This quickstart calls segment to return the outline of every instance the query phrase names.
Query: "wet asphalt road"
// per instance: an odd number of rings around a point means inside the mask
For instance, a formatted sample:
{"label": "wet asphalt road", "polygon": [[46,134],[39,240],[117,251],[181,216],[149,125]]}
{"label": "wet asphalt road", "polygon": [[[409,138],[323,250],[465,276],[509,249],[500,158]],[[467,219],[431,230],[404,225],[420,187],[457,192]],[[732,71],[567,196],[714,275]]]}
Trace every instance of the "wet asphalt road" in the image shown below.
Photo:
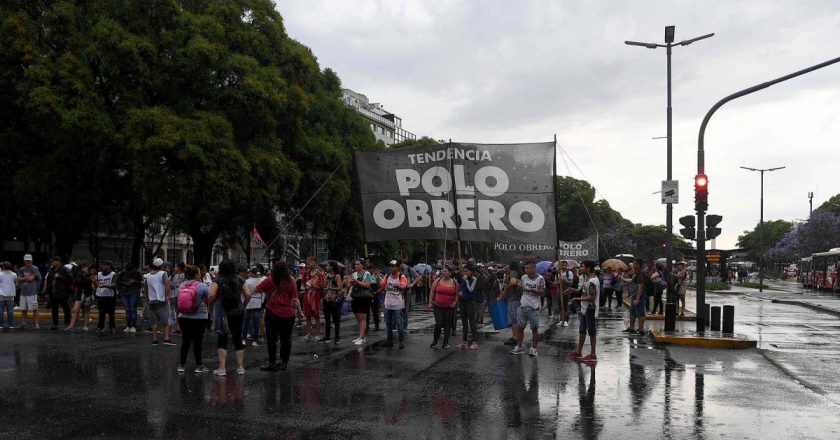
{"label": "wet asphalt road", "polygon": [[[263,346],[246,350],[246,376],[234,376],[232,359],[228,361],[228,377],[176,373],[178,347],[151,346],[148,335],[124,336],[72,334],[44,330],[0,333],[0,405],[5,416],[0,438],[260,438],[271,439],[304,438],[513,438],[840,438],[840,408],[829,391],[808,387],[767,354],[805,358],[814,348],[774,348],[771,342],[807,338],[818,332],[796,324],[801,315],[786,316],[790,309],[767,309],[784,306],[736,295],[720,299],[738,302],[736,317],[743,317],[735,331],[761,336],[761,350],[734,351],[652,346],[645,338],[628,338],[619,333],[625,324],[620,313],[606,314],[599,324],[599,361],[595,367],[568,360],[565,355],[577,339],[576,327],[555,330],[542,345],[539,357],[513,356],[501,343],[507,334],[488,335],[478,351],[431,350],[427,314],[416,313],[406,349],[378,347],[384,332],[375,333],[365,348],[296,342],[289,372],[267,373],[257,370],[267,357]],[[215,368],[215,338],[205,337],[204,363]],[[767,316],[754,321],[745,316],[758,310]],[[835,317],[833,324],[808,322],[818,329],[840,324]]]}

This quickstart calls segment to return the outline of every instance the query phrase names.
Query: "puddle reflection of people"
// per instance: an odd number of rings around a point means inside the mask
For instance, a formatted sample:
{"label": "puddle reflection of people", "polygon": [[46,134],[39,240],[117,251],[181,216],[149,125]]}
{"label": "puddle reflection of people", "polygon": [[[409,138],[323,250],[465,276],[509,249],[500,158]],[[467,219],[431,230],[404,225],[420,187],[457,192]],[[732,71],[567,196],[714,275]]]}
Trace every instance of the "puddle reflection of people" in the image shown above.
{"label": "puddle reflection of people", "polygon": [[[508,427],[516,428],[521,427],[526,428],[523,438],[534,438],[538,435],[536,431],[540,423],[538,364],[537,362],[525,364],[517,362],[508,366],[507,385],[504,398],[504,410]],[[525,368],[531,368],[530,373],[525,372]],[[524,378],[527,373],[528,379]]]}
{"label": "puddle reflection of people", "polygon": [[243,401],[244,395],[245,382],[243,377],[238,376],[219,376],[213,381],[210,398],[210,402],[211,406],[232,406]]}
{"label": "puddle reflection of people", "polygon": [[[594,364],[578,364],[578,393],[580,408],[580,414],[578,419],[575,424],[575,428],[583,433],[583,438],[597,438],[602,428],[602,422],[596,414],[595,405],[595,373],[596,369]],[[585,378],[587,368],[589,371],[589,376],[588,385]]]}
{"label": "puddle reflection of people", "polygon": [[633,415],[638,416],[641,412],[641,408],[644,401],[651,392],[651,388],[648,384],[645,372],[645,367],[642,365],[634,364],[631,358],[630,369],[630,378],[629,385],[633,399],[632,405]]}

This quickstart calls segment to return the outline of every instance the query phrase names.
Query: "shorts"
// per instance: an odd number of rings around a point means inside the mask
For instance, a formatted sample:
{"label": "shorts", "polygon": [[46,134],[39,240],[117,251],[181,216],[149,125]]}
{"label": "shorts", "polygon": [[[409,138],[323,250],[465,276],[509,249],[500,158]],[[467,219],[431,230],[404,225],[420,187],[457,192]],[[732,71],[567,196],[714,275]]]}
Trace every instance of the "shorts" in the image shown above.
{"label": "shorts", "polygon": [[320,314],[320,306],[321,302],[320,298],[317,294],[311,295],[308,294],[304,296],[304,316],[307,318],[318,318]]}
{"label": "shorts", "polygon": [[530,326],[533,331],[537,331],[539,328],[539,309],[533,309],[529,308],[519,308],[517,311],[517,322],[520,327],[524,328],[530,324]]}
{"label": "shorts", "polygon": [[639,318],[640,317],[645,317],[645,312],[647,300],[646,299],[642,300],[637,304],[634,304],[633,299],[631,299],[630,312],[630,316]]}
{"label": "shorts", "polygon": [[166,302],[158,303],[151,303],[151,302],[147,304],[146,310],[148,310],[148,317],[150,324],[155,325],[168,325],[169,321],[169,306]]}
{"label": "shorts", "polygon": [[351,302],[351,307],[353,314],[369,314],[371,306],[371,299],[353,299]]}
{"label": "shorts", "polygon": [[590,309],[585,313],[579,313],[580,320],[579,327],[579,334],[583,335],[587,334],[591,336],[596,336],[596,329],[595,322],[596,324],[595,312],[594,307],[590,305]]}
{"label": "shorts", "polygon": [[520,307],[520,300],[508,300],[508,306],[507,310],[508,318],[508,322],[514,324],[518,324],[518,311]]}
{"label": "shorts", "polygon": [[19,306],[20,310],[33,311],[37,310],[38,306],[37,295],[32,295],[30,296],[21,296],[19,300]]}

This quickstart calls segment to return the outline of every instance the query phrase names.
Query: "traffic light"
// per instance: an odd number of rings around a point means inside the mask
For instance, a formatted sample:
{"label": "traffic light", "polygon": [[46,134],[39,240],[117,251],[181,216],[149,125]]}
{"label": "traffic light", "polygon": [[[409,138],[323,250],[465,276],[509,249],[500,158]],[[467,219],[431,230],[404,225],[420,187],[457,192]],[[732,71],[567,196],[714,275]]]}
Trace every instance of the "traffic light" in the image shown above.
{"label": "traffic light", "polygon": [[695,177],[695,210],[698,212],[706,212],[708,208],[708,177],[704,174],[700,174]]}
{"label": "traffic light", "polygon": [[706,226],[707,224],[706,233],[706,239],[713,239],[717,237],[721,232],[720,228],[716,227],[722,220],[722,216],[718,215],[706,215]]}
{"label": "traffic light", "polygon": [[685,227],[680,229],[680,234],[685,238],[691,240],[696,240],[695,217],[691,215],[679,218],[679,222]]}

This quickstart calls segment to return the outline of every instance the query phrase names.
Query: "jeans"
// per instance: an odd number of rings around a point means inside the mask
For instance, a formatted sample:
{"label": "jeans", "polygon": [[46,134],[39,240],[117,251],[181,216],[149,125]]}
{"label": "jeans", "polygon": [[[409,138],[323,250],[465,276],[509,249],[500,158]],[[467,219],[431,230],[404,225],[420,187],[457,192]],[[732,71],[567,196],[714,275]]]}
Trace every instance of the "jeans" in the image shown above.
{"label": "jeans", "polygon": [[192,347],[196,366],[202,366],[202,341],[207,320],[203,319],[179,318],[178,323],[182,332],[182,343],[180,347],[180,365],[185,366],[190,347]]}
{"label": "jeans", "polygon": [[175,298],[171,298],[168,300],[169,306],[169,319],[168,323],[173,331],[176,329],[177,317],[177,297]]}
{"label": "jeans", "polygon": [[455,316],[455,308],[443,308],[434,306],[433,313],[434,311],[435,322],[433,344],[437,344],[443,329],[444,337],[443,341],[444,345],[448,345],[448,342]]}
{"label": "jeans", "polygon": [[109,329],[115,329],[115,319],[114,315],[115,311],[116,299],[115,297],[97,297],[97,301],[99,308],[98,329],[104,329],[104,322],[106,313],[109,317]]}
{"label": "jeans", "polygon": [[140,297],[138,291],[133,293],[123,293],[123,297],[122,299],[126,314],[126,326],[130,328],[136,327],[137,319],[137,306],[139,302]]}
{"label": "jeans", "polygon": [[475,309],[476,305],[474,301],[465,301],[460,303],[460,314],[462,322],[463,332],[463,341],[468,341],[468,332],[471,336],[471,341],[477,341],[477,331],[476,314]]}
{"label": "jeans", "polygon": [[323,309],[326,330],[325,331],[325,339],[329,341],[331,334],[331,323],[334,324],[335,330],[335,341],[339,341],[340,337],[339,335],[341,315],[342,302],[338,302],[324,301],[322,309]]}
{"label": "jeans", "polygon": [[370,313],[367,314],[367,329],[371,328],[370,322],[372,317],[374,322],[375,328],[378,330],[380,326],[380,308],[382,305],[379,300],[379,296],[375,294],[371,301]]}
{"label": "jeans", "polygon": [[69,326],[71,317],[70,308],[68,298],[59,299],[51,298],[50,303],[51,307],[53,328],[58,326],[58,315],[59,307],[62,309],[64,317],[64,322],[66,326]]}
{"label": "jeans", "polygon": [[294,316],[290,317],[279,317],[267,309],[265,315],[266,337],[267,348],[269,357],[269,364],[276,364],[277,350],[276,344],[279,337],[280,343],[280,355],[282,364],[287,364],[291,353],[291,337],[295,322]]}
{"label": "jeans", "polygon": [[260,309],[246,309],[244,313],[244,319],[241,334],[241,339],[245,341],[249,333],[256,341],[259,337],[259,333]]}
{"label": "jeans", "polygon": [[403,343],[405,338],[405,330],[402,324],[403,320],[403,316],[402,316],[404,309],[394,310],[386,308],[384,314],[385,314],[386,336],[388,341],[393,341],[393,331],[392,324],[396,324],[400,344]]}
{"label": "jeans", "polygon": [[[4,327],[15,327],[14,316],[14,297],[3,297],[0,301],[0,326]],[[8,326],[5,323],[3,316],[4,310],[8,318]]]}

